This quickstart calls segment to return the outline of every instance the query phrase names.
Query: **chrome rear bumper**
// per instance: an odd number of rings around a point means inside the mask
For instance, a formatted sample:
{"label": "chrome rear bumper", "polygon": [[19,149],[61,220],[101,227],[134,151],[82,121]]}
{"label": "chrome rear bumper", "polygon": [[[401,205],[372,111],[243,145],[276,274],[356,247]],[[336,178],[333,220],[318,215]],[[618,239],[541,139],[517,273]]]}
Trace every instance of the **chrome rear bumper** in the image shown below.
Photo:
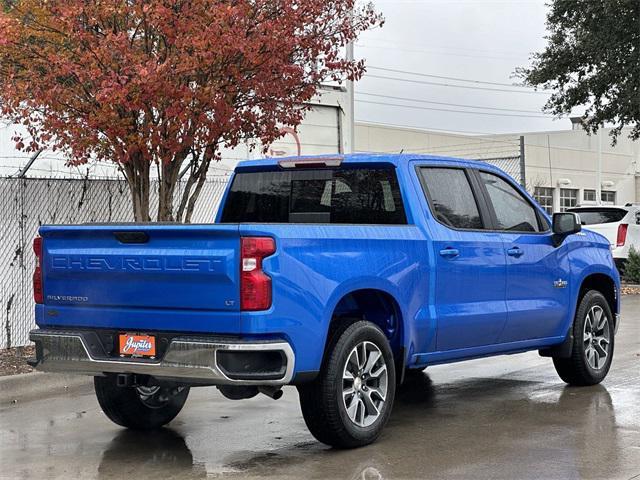
{"label": "chrome rear bumper", "polygon": [[[278,386],[288,384],[293,376],[295,357],[291,346],[285,341],[245,342],[212,337],[176,337],[172,339],[161,359],[155,360],[110,357],[106,358],[91,354],[84,334],[80,332],[36,329],[30,332],[30,338],[36,345],[36,357],[34,365],[37,370],[47,372],[75,373],[95,376],[107,373],[127,373],[145,375],[161,378],[182,379],[189,382],[213,385],[269,385]],[[286,364],[283,368],[283,372],[275,378],[271,375],[266,379],[232,379],[218,363],[218,355],[219,351],[236,352],[279,352],[284,356]]]}

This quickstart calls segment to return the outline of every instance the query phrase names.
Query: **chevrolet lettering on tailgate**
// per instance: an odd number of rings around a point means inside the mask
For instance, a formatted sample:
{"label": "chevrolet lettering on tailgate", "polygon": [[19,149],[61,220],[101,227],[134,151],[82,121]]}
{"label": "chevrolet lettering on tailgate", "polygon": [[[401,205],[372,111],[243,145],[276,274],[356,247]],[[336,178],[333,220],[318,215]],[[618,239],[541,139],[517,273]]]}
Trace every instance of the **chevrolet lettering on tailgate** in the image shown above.
{"label": "chevrolet lettering on tailgate", "polygon": [[100,256],[76,255],[52,255],[50,259],[51,270],[66,270],[70,271],[79,270],[108,271],[127,271],[131,272],[144,271],[189,272],[215,272],[220,270],[220,265],[225,261],[221,258],[204,257],[156,256],[124,256],[120,255]]}

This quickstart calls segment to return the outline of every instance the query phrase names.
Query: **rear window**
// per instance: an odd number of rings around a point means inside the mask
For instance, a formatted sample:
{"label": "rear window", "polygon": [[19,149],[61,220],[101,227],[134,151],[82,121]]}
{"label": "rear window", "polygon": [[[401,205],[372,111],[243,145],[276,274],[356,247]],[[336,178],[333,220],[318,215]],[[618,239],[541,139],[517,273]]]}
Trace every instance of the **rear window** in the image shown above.
{"label": "rear window", "polygon": [[236,174],[223,210],[221,221],[225,223],[303,223],[346,224],[406,224],[406,217],[394,167],[292,170],[253,172],[241,172]]}
{"label": "rear window", "polygon": [[583,225],[589,225],[607,223],[613,223],[621,221],[626,215],[627,211],[623,209],[611,208],[582,208],[578,209],[568,209],[567,211],[579,214],[581,221]]}
{"label": "rear window", "polygon": [[424,167],[419,170],[427,190],[432,210],[434,215],[439,222],[450,227],[464,229],[483,229],[483,224],[475,197],[465,170],[456,168]]}

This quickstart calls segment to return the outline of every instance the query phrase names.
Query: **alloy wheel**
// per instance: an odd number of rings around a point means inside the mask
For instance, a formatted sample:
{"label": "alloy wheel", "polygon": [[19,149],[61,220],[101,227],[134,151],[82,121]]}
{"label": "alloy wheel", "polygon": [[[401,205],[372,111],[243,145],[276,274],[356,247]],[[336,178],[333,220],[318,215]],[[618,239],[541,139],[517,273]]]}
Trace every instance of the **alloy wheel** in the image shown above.
{"label": "alloy wheel", "polygon": [[360,427],[367,427],[371,425],[380,417],[386,401],[388,382],[388,375],[387,366],[381,351],[373,342],[363,341],[354,347],[347,358],[343,373],[342,391],[343,403],[349,418],[354,424]]}
{"label": "alloy wheel", "polygon": [[603,308],[596,304],[590,309],[585,319],[583,335],[584,351],[585,357],[590,367],[595,370],[600,370],[606,366],[608,357],[610,352],[610,337],[609,320]]}

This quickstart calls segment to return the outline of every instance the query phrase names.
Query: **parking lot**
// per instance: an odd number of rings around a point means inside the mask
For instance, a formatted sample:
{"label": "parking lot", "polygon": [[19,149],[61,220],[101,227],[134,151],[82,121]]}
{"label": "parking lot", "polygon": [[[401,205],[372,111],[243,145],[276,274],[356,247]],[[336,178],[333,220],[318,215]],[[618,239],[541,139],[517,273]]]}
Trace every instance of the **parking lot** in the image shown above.
{"label": "parking lot", "polygon": [[336,451],[316,442],[307,431],[300,412],[296,390],[288,387],[282,400],[275,401],[263,396],[244,401],[227,401],[213,388],[193,389],[185,409],[169,427],[154,433],[136,433],[116,428],[100,411],[89,383],[69,389],[67,394],[0,405],[0,477],[5,478],[122,478],[150,479],[223,477],[240,478],[334,478],[359,479],[408,478],[592,478],[625,479],[640,478],[640,296],[623,297],[623,321],[616,339],[614,363],[607,379],[599,387],[567,388],[557,377],[549,359],[539,357],[535,352],[432,367],[409,381],[398,394],[393,415],[380,440],[370,447],[349,451]]}

